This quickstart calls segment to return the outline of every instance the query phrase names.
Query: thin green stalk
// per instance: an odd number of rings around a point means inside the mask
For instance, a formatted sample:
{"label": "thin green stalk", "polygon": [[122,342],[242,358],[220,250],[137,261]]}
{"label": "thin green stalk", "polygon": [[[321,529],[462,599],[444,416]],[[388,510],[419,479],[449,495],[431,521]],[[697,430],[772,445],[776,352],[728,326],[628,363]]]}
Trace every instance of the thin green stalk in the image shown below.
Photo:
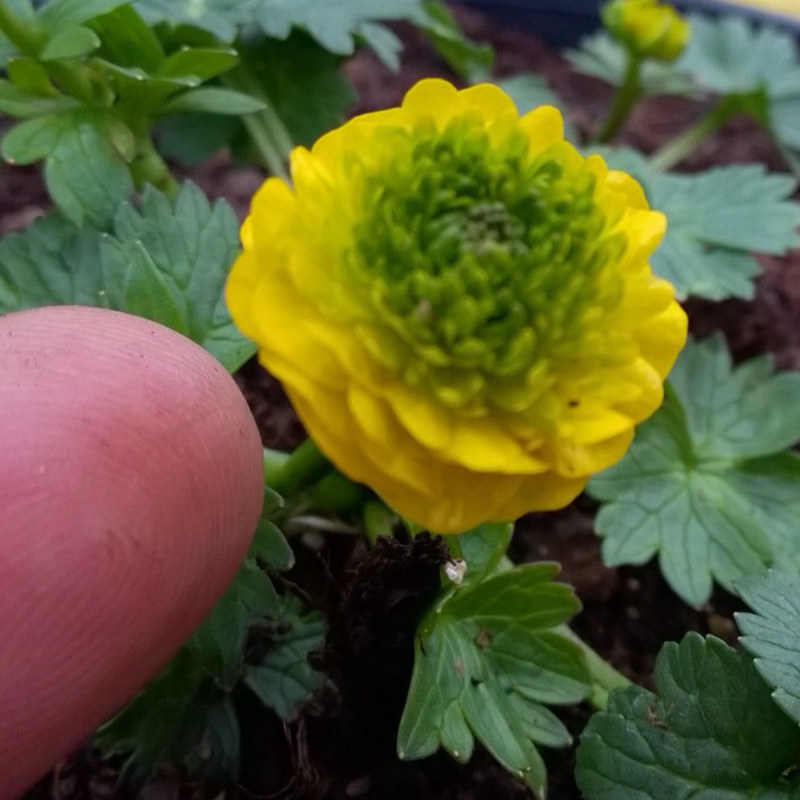
{"label": "thin green stalk", "polygon": [[272,487],[277,480],[277,477],[290,457],[290,454],[286,452],[269,448],[263,448],[263,455],[264,481],[267,486]]}
{"label": "thin green stalk", "polygon": [[272,174],[288,182],[290,180],[286,165],[289,154],[295,145],[285,125],[275,109],[270,99],[266,94],[261,83],[247,66],[245,53],[241,50],[242,59],[237,67],[224,75],[222,79],[228,87],[258,98],[265,103],[265,108],[252,114],[244,115],[241,119],[262,161]]}
{"label": "thin green stalk", "polygon": [[723,127],[731,117],[738,113],[739,107],[734,103],[730,102],[729,98],[723,97],[706,115],[688,127],[654,153],[649,159],[649,166],[655,171],[666,171],[678,164],[695,151],[700,144]]}
{"label": "thin green stalk", "polygon": [[309,438],[299,445],[285,460],[283,464],[274,469],[268,469],[265,458],[265,473],[268,473],[268,485],[287,500],[294,498],[301,492],[318,483],[335,469],[331,463],[319,450],[313,441]]}
{"label": "thin green stalk", "polygon": [[34,20],[29,23],[21,19],[9,9],[6,3],[0,0],[0,30],[23,54],[33,57],[37,56],[44,43],[44,35]]}
{"label": "thin green stalk", "polygon": [[622,84],[616,90],[609,115],[596,139],[598,143],[607,143],[617,134],[628,117],[632,108],[641,96],[640,75],[641,58],[629,53]]}
{"label": "thin green stalk", "polygon": [[558,627],[558,632],[568,638],[582,649],[592,681],[592,692],[587,700],[596,710],[602,711],[606,710],[609,692],[616,688],[623,688],[633,684],[630,680],[616,670],[570,629],[565,625]]}
{"label": "thin green stalk", "polygon": [[281,150],[275,143],[272,127],[272,122],[279,118],[268,108],[259,112],[242,116],[241,120],[252,142],[256,149],[263,164],[269,169],[270,173],[289,183],[290,177],[285,165],[287,152]]}

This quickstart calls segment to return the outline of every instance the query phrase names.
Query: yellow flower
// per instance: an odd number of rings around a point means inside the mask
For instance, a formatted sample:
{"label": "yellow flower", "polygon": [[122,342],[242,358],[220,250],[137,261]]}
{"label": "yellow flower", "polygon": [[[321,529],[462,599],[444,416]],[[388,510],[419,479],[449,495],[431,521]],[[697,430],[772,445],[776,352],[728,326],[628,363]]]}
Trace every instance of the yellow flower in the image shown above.
{"label": "yellow flower", "polygon": [[259,345],[260,361],[281,380],[304,425],[323,452],[349,477],[370,486],[404,516],[436,532],[458,532],[485,521],[510,521],[526,512],[563,507],[581,491],[590,475],[615,463],[628,448],[635,426],[662,403],[663,381],[686,338],[686,319],[668,283],[653,276],[646,261],[666,229],[663,215],[649,210],[640,186],[626,174],[609,170],[598,155],[584,159],[563,137],[560,113],[543,106],[520,118],[511,100],[494,85],[478,85],[460,92],[443,80],[423,80],[410,90],[400,108],[360,116],[321,138],[310,151],[298,147],[291,156],[292,186],[270,177],[256,194],[241,233],[243,252],[232,268],[226,298],[236,325]]}
{"label": "yellow flower", "polygon": [[674,8],[657,0],[612,0],[600,10],[604,26],[635,55],[639,57],[648,57],[667,62],[672,61],[680,55],[688,42],[690,34],[690,25]]}

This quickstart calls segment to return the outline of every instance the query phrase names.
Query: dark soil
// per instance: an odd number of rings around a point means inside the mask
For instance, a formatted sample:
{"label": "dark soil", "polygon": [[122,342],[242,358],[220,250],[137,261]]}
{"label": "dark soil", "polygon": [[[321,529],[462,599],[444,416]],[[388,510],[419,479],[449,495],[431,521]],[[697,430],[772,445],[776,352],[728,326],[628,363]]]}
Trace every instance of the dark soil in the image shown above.
{"label": "dark soil", "polygon": [[[463,768],[444,755],[405,765],[395,757],[395,735],[411,672],[414,624],[438,585],[438,566],[447,556],[445,542],[421,536],[412,542],[384,541],[371,550],[349,535],[297,539],[298,565],[288,578],[300,584],[331,617],[331,630],[325,651],[314,657],[340,691],[323,694],[299,720],[288,725],[242,701],[244,736],[241,796],[305,800],[414,798],[418,800],[523,800],[529,794],[481,751]],[[603,566],[592,524],[594,505],[585,496],[560,513],[530,515],[520,520],[510,554],[517,561],[549,559],[561,563],[563,580],[574,586],[585,607],[574,623],[575,631],[618,669],[640,684],[650,686],[655,655],[664,641],[679,639],[690,629],[735,640],[732,615],[739,601],[719,591],[703,608],[689,608],[672,593],[654,564],[614,569]],[[724,332],[736,360],[770,352],[780,368],[800,369],[800,255],[794,252],[788,259],[764,258],[755,301],[688,302],[692,331],[701,338],[718,329]],[[527,32],[498,28],[474,12],[459,14],[468,34],[495,45],[498,75],[527,71],[539,71],[575,110],[571,117],[580,130],[592,129],[606,107],[610,92],[602,83],[574,74],[559,56]],[[407,43],[402,72],[393,75],[365,53],[345,65],[361,96],[355,112],[394,105],[417,79],[431,75],[452,76],[414,32],[402,30]],[[268,446],[289,449],[304,435],[279,385],[253,361],[237,376]],[[84,750],[65,762],[25,797],[29,800],[123,797],[114,787],[116,770],[96,755]],[[767,137],[745,120],[735,120],[695,156],[687,168],[758,160],[780,170],[785,168]],[[646,152],[667,140],[703,110],[697,103],[662,98],[643,104],[620,137]],[[46,198],[33,171],[3,168],[0,198],[0,233],[23,225],[42,208]],[[234,168],[222,157],[191,174],[212,196],[225,196],[242,215],[261,177],[255,170]],[[551,799],[576,800],[580,795],[573,781],[573,751],[548,751]],[[204,797],[202,788],[181,782],[178,776],[167,774],[139,794],[141,800]],[[577,738],[591,713],[587,708],[564,709],[563,718]]]}

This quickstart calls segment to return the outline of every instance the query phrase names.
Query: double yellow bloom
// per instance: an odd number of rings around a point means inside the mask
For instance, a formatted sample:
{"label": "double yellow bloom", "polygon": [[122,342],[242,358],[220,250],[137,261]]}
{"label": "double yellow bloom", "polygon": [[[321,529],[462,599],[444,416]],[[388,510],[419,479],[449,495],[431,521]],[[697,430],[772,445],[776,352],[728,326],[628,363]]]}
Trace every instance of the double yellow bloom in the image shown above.
{"label": "double yellow bloom", "polygon": [[561,114],[546,106],[519,117],[511,100],[495,86],[481,85],[460,91],[442,80],[423,80],[409,92],[400,108],[360,116],[320,139],[310,151],[299,147],[291,156],[292,186],[272,177],[258,191],[241,232],[243,251],[230,273],[226,301],[241,331],[258,343],[261,363],[281,380],[304,425],[322,451],[348,476],[371,487],[403,515],[436,532],[458,532],[485,521],[509,521],[528,511],[561,508],[581,491],[590,475],[618,461],[630,443],[635,425],[659,408],[663,381],[686,338],[686,318],[667,283],[653,276],[646,261],[664,234],[664,216],[649,209],[639,184],[594,156],[585,159],[563,139]]}

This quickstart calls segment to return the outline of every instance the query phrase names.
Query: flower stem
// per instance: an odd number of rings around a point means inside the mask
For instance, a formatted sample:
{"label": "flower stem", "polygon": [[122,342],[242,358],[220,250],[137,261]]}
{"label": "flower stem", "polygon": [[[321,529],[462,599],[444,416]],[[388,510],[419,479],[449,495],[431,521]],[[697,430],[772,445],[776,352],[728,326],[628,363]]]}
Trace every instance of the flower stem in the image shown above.
{"label": "flower stem", "polygon": [[302,443],[281,463],[276,459],[268,459],[266,453],[275,451],[265,451],[265,475],[268,485],[287,500],[295,497],[301,492],[316,484],[326,476],[334,471],[333,465],[319,450],[314,442],[309,438]]}
{"label": "flower stem", "polygon": [[618,132],[629,115],[631,110],[641,95],[641,90],[639,78],[640,73],[641,59],[633,54],[629,53],[622,84],[617,89],[614,96],[610,113],[597,137],[597,142],[602,144],[610,141]]}
{"label": "flower stem", "polygon": [[610,691],[616,688],[623,688],[633,684],[630,680],[616,670],[570,629],[565,625],[558,627],[558,632],[580,647],[584,655],[585,663],[588,668],[592,681],[592,691],[587,700],[597,711],[605,711]]}
{"label": "flower stem", "polygon": [[696,149],[703,141],[717,132],[740,109],[737,104],[729,101],[729,98],[723,97],[706,115],[688,127],[654,153],[649,160],[650,167],[655,171],[667,171],[682,161]]}
{"label": "flower stem", "polygon": [[242,116],[241,120],[264,165],[269,169],[271,173],[287,182],[290,180],[286,165],[289,154],[294,147],[294,143],[286,127],[260,83],[253,75],[247,65],[245,53],[240,50],[241,60],[238,66],[223,77],[224,83],[229,87],[256,97],[265,103],[265,108],[260,111]]}

